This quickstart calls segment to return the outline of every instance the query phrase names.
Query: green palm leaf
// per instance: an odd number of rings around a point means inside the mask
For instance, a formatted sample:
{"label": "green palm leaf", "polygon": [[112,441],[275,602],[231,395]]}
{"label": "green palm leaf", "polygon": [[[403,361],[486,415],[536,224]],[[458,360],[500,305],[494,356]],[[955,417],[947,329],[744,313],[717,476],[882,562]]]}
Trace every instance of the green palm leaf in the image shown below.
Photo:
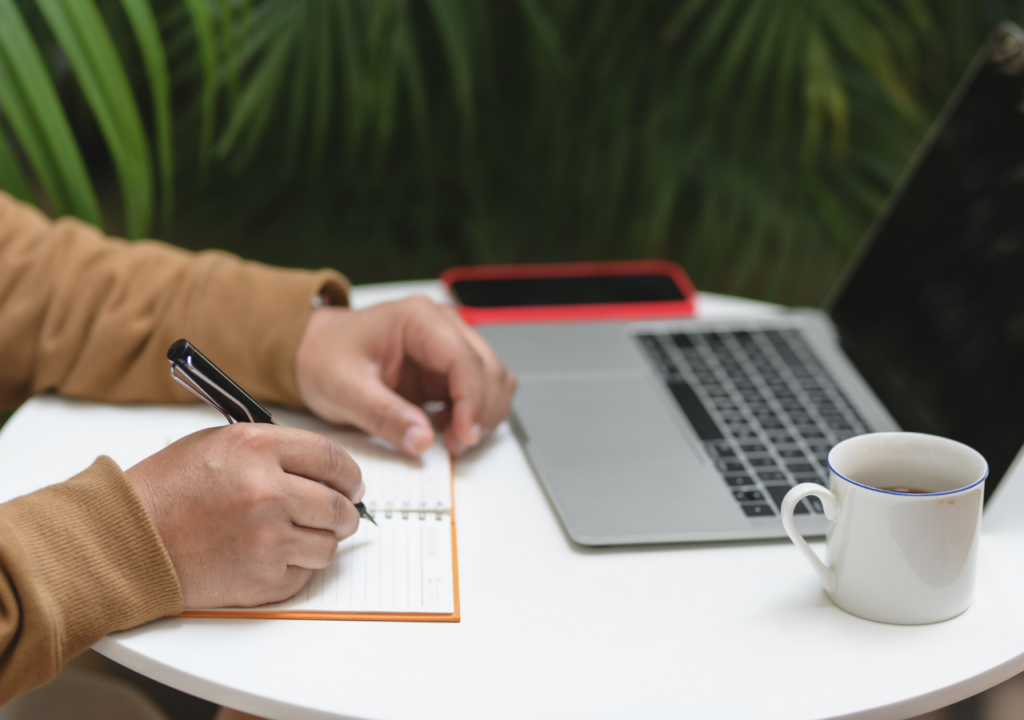
{"label": "green palm leaf", "polygon": [[136,102],[119,56],[100,13],[92,0],[36,0],[39,8],[67,57],[70,66],[103,134],[114,162],[124,200],[126,233],[130,237],[138,237],[148,232],[152,221],[153,183],[150,150]]}
{"label": "green palm leaf", "polygon": [[0,187],[15,197],[27,201],[32,201],[32,195],[28,181],[22,170],[20,162],[16,156],[4,133],[0,130]]}
{"label": "green palm leaf", "polygon": [[147,0],[121,0],[121,4],[130,22],[148,74],[156,135],[156,144],[159,163],[161,198],[161,218],[165,228],[169,228],[172,220],[174,204],[174,166],[172,128],[173,121],[170,91],[170,82],[166,56],[156,19]]}
{"label": "green palm leaf", "polygon": [[206,0],[184,0],[191,19],[199,54],[202,74],[201,99],[201,118],[198,166],[205,171],[211,161],[216,119],[218,80],[218,62],[212,15]]}
{"label": "green palm leaf", "polygon": [[13,0],[0,0],[0,106],[32,169],[55,212],[59,214],[70,213],[92,223],[100,223],[99,206],[80,152],[54,87],[22,15]]}

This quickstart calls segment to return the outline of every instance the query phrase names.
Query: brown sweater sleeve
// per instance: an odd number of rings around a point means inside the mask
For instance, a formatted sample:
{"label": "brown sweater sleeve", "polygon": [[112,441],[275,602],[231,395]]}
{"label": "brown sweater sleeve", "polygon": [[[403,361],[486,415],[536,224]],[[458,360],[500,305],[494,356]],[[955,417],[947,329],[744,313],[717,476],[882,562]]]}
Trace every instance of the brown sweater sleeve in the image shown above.
{"label": "brown sweater sleeve", "polygon": [[326,291],[335,305],[346,301],[348,284],[336,271],[316,272],[273,268],[217,251],[192,253],[155,241],[128,242],[106,238],[94,228],[69,218],[51,224],[41,213],[0,193],[0,354],[0,406],[13,407],[31,395],[52,390],[68,396],[119,402],[183,402],[195,399],[171,380],[165,352],[174,341],[184,336],[258,399],[300,406],[293,359],[315,296]]}
{"label": "brown sweater sleeve", "polygon": [[89,468],[72,479],[0,505],[0,703],[51,680],[66,661],[107,634],[182,611],[183,598],[174,568],[141,501],[116,464],[107,457],[101,457]]}
{"label": "brown sweater sleeve", "polygon": [[[175,339],[186,337],[254,395],[266,401],[300,405],[293,359],[315,296],[326,292],[336,305],[347,300],[348,283],[339,273],[275,269],[216,251],[191,253],[154,241],[129,243],[104,237],[98,230],[73,219],[51,222],[35,209],[0,193],[0,402],[0,407],[13,407],[33,394],[53,390],[69,396],[110,401],[175,402],[194,399],[170,379],[165,351]],[[53,678],[65,661],[108,633],[181,611],[183,602],[176,574],[157,533],[137,495],[112,460],[102,458],[75,479],[0,505],[0,703]]]}

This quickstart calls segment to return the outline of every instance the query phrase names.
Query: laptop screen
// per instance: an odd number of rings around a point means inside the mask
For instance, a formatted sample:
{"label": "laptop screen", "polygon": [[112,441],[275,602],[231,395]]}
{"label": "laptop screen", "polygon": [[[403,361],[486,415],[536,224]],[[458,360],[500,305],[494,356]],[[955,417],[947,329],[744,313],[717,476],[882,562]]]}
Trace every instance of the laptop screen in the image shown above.
{"label": "laptop screen", "polygon": [[992,492],[1024,443],[1024,43],[1015,29],[999,28],[972,67],[879,220],[831,310],[845,350],[903,429],[954,438],[979,450],[991,464],[986,493]]}

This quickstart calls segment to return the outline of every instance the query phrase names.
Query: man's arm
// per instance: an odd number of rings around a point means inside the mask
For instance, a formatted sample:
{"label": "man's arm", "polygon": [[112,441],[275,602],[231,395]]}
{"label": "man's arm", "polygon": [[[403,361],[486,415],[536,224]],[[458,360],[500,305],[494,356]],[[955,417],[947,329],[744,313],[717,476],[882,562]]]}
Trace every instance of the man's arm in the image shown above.
{"label": "man's arm", "polygon": [[[0,194],[0,392],[0,405],[12,406],[35,393],[54,390],[69,396],[114,401],[187,401],[193,398],[169,379],[166,348],[179,337],[188,337],[260,400],[306,406],[327,419],[378,433],[412,456],[426,451],[434,431],[419,405],[428,400],[444,401],[448,408],[439,417],[448,447],[457,454],[474,445],[506,416],[516,381],[481,339],[451,311],[419,298],[357,311],[335,306],[345,303],[348,285],[340,274],[275,269],[218,252],[190,253],[160,243],[116,241],[73,219],[51,223],[37,211]],[[340,449],[317,435],[268,425],[209,429],[183,439],[122,473],[113,463],[95,465],[76,479],[94,497],[117,496],[126,503],[82,508],[59,501],[71,483],[52,487],[0,507],[0,702],[49,679],[66,659],[104,635],[190,606],[251,605],[288,598],[332,558],[338,541],[354,532],[359,521],[353,505],[365,491],[358,470]],[[69,545],[57,530],[40,536],[25,528],[61,528],[70,515],[81,519]],[[100,578],[107,595],[90,591],[88,577]],[[313,299],[326,295],[331,307],[313,309]],[[108,538],[91,547],[89,538]],[[108,570],[121,582],[108,582]]]}
{"label": "man's arm", "polygon": [[314,272],[273,268],[217,251],[192,253],[155,241],[126,242],[105,237],[97,229],[70,218],[52,222],[35,209],[0,193],[0,353],[0,407],[13,407],[34,394],[54,390],[67,396],[110,401],[185,402],[195,399],[169,379],[165,351],[179,337],[187,337],[259,399],[301,407],[294,369],[295,355],[315,298],[325,292],[333,304],[343,304],[347,297],[348,282],[335,271]]}
{"label": "man's arm", "polygon": [[51,680],[67,660],[88,648],[106,634],[180,612],[184,606],[176,572],[138,495],[113,461],[104,457],[73,479],[0,505],[0,704]]}
{"label": "man's arm", "polygon": [[[359,473],[346,465],[333,490],[319,483],[287,482],[305,470],[280,465],[278,451],[290,442],[309,445],[311,455],[322,459],[317,436],[224,428],[201,437],[190,436],[124,474],[110,459],[101,459],[74,479],[0,506],[0,703],[50,680],[67,660],[109,633],[180,612],[185,604],[254,604],[264,598],[282,599],[295,592],[312,570],[329,561],[339,537],[352,533],[357,521],[341,491],[358,494]],[[76,397],[118,401],[194,401],[169,377],[166,351],[171,342],[186,335],[228,368],[237,380],[264,400],[300,405],[293,360],[315,298],[325,291],[336,304],[345,302],[348,284],[338,273],[278,270],[217,252],[191,253],[156,242],[129,243],[105,237],[94,228],[73,220],[50,221],[34,208],[0,195],[0,407],[13,407],[31,395],[50,390]],[[246,552],[208,531],[215,525],[239,542],[257,532],[285,551]],[[233,450],[248,471],[243,477],[203,463]],[[233,552],[235,577],[215,565]],[[195,487],[214,482],[222,492],[215,498]],[[218,525],[208,520],[216,512],[230,519]],[[326,518],[316,508],[333,509]]]}

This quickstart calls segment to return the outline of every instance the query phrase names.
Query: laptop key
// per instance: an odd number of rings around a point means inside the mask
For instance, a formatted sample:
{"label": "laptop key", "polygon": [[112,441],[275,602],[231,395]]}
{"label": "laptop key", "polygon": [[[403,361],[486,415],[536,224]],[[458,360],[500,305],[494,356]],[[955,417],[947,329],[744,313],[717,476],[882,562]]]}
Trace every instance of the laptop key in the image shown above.
{"label": "laptop key", "polygon": [[774,510],[767,504],[745,504],[740,506],[748,517],[763,517],[774,516],[775,514]]}
{"label": "laptop key", "polygon": [[795,478],[798,483],[814,483],[819,485],[826,486],[825,482],[822,478],[815,474],[816,475],[799,475]]}
{"label": "laptop key", "polygon": [[[787,485],[775,485],[773,486],[765,486],[778,507],[781,508],[782,501],[791,487]],[[808,510],[801,501],[795,507],[794,514],[808,514]]]}
{"label": "laptop key", "polygon": [[728,445],[720,445],[708,444],[708,451],[713,457],[720,458],[727,458],[736,457],[735,451]]}
{"label": "laptop key", "polygon": [[724,438],[723,434],[698,397],[688,383],[682,382],[667,383],[674,397],[700,438],[705,441],[712,440],[720,440]]}
{"label": "laptop key", "polygon": [[752,478],[747,475],[728,475],[724,477],[728,485],[735,487],[751,486],[755,484]]}
{"label": "laptop key", "polygon": [[776,481],[788,481],[787,477],[783,472],[775,471],[764,471],[757,473],[759,478],[763,481],[769,482]]}
{"label": "laptop key", "polygon": [[745,502],[762,501],[766,499],[760,490],[738,490],[733,492],[736,499],[741,502]]}

